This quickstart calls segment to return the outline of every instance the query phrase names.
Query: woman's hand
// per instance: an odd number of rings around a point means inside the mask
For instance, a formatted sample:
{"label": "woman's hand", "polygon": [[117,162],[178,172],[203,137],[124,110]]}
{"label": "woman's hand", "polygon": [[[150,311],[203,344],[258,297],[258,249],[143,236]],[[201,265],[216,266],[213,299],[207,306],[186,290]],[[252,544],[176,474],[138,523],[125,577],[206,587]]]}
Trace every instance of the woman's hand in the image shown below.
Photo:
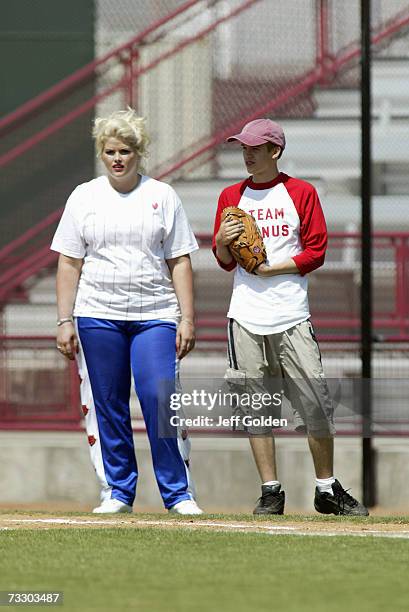
{"label": "woman's hand", "polygon": [[190,256],[187,254],[166,260],[170,271],[176,295],[179,303],[181,314],[181,320],[177,328],[176,339],[176,347],[177,357],[181,359],[194,348],[195,342],[194,310],[193,299],[193,277]]}
{"label": "woman's hand", "polygon": [[176,349],[178,358],[181,359],[185,356],[194,348],[195,342],[195,331],[194,322],[182,319],[178,326],[177,330],[176,339]]}
{"label": "woman's hand", "polygon": [[57,348],[61,354],[73,361],[79,349],[79,344],[74,324],[71,320],[79,280],[83,264],[83,259],[78,258],[73,258],[60,254],[58,264],[56,283],[57,293],[57,306],[58,318],[65,321],[58,326],[57,337]]}
{"label": "woman's hand", "polygon": [[70,322],[67,322],[58,327],[57,336],[57,348],[60,352],[64,356],[71,360],[75,360],[75,355],[79,350],[79,343],[74,324]]}

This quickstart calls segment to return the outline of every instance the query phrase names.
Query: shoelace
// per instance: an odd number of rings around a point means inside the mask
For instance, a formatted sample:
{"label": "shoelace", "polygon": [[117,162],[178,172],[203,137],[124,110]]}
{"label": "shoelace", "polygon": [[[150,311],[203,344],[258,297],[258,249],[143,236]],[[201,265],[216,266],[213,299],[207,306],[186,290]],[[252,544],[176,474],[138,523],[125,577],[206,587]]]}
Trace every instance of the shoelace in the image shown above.
{"label": "shoelace", "polygon": [[341,488],[341,491],[336,492],[334,495],[339,505],[342,506],[342,510],[344,510],[346,502],[352,507],[356,507],[358,505],[358,501],[347,492],[351,489],[345,490]]}
{"label": "shoelace", "polygon": [[269,492],[264,495],[263,495],[258,499],[258,503],[260,503],[264,507],[268,506],[274,500],[279,496],[280,492],[280,491],[276,492]]}

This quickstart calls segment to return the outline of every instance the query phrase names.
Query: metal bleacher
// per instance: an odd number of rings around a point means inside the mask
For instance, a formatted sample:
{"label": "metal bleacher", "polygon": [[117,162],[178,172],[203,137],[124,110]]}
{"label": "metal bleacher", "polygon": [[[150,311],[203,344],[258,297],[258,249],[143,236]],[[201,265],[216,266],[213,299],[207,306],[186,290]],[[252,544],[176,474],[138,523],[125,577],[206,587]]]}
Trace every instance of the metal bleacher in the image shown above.
{"label": "metal bleacher", "polygon": [[[290,75],[273,76],[280,58],[275,58],[271,77],[262,59],[255,97],[247,74],[234,77],[240,66],[232,66],[229,78],[223,76],[224,66],[216,65],[216,86],[209,69],[206,73],[208,109],[198,112],[194,104],[188,119],[178,111],[177,80],[193,66],[191,81],[186,81],[187,94],[182,100],[187,104],[199,63],[224,50],[223,40],[238,38],[254,5],[265,10],[251,15],[261,21],[268,12],[268,2],[237,0],[231,13],[226,12],[226,3],[216,1],[205,16],[199,12],[190,21],[188,10],[200,8],[202,2],[186,2],[177,9],[185,21],[176,28],[165,18],[129,41],[96,61],[0,123],[7,132],[11,149],[0,154],[0,162],[16,185],[41,159],[41,152],[67,138],[75,142],[75,119],[83,112],[96,113],[124,104],[141,104],[162,120],[161,129],[153,134],[157,151],[174,141],[178,147],[167,159],[157,159],[149,171],[155,176],[171,182],[179,194],[202,247],[192,258],[195,272],[198,336],[198,359],[220,364],[225,348],[225,316],[233,277],[217,268],[208,246],[218,194],[227,185],[244,177],[241,154],[237,147],[223,144],[225,137],[259,114],[277,118],[285,129],[288,144],[280,169],[315,183],[321,197],[331,237],[326,266],[310,276],[311,311],[323,340],[355,342],[359,339],[360,277],[360,206],[359,187],[360,165],[360,119],[359,84],[355,73],[360,51],[356,37],[337,49],[337,55],[329,55],[319,16],[312,16],[311,29],[322,42],[310,53],[312,64],[305,67],[303,57],[297,58]],[[375,327],[379,337],[401,342],[409,340],[409,256],[408,194],[409,190],[409,53],[407,47],[409,12],[407,8],[379,22],[374,32],[373,94],[374,226],[379,238],[374,239]],[[38,195],[38,200],[22,201],[20,209],[9,211],[9,243],[0,249],[1,356],[0,372],[6,396],[0,398],[0,410],[17,405],[23,391],[22,379],[32,380],[32,396],[45,403],[54,367],[59,377],[61,368],[53,356],[55,317],[54,277],[56,257],[47,250],[65,194],[78,178],[68,173]],[[169,98],[163,97],[174,114],[166,115],[154,90],[165,71]],[[77,106],[64,92],[76,92],[82,85],[92,93]],[[191,140],[182,142],[177,122],[186,122]],[[75,395],[74,372],[63,392],[66,398]],[[399,51],[389,55],[385,50],[398,39]],[[217,49],[213,47],[213,33],[220,37]],[[43,370],[36,383],[31,372]],[[34,122],[26,134],[26,124],[34,115]],[[208,131],[195,133],[196,123]],[[14,382],[3,380],[11,370]],[[211,351],[215,361],[209,360],[205,351]],[[145,57],[146,64],[140,66],[140,55]],[[324,8],[327,2],[316,2],[316,6]],[[54,405],[64,405],[60,396]],[[149,94],[140,94],[144,87]]]}

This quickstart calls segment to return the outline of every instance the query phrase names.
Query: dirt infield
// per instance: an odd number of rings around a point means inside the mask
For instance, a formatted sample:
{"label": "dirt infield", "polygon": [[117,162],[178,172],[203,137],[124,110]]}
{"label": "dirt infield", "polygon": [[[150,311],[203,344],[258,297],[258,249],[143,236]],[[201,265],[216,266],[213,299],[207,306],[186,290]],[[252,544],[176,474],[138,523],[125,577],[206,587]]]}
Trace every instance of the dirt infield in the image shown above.
{"label": "dirt infield", "polygon": [[93,516],[88,514],[72,516],[62,516],[57,513],[38,513],[32,514],[28,513],[5,513],[0,515],[0,530],[40,529],[71,528],[82,528],[93,529],[97,528],[174,529],[201,530],[237,533],[255,533],[271,535],[328,536],[358,536],[387,537],[409,539],[409,523],[407,519],[399,521],[399,519],[388,522],[373,522],[361,523],[354,520],[331,518],[326,517],[321,521],[315,517],[310,520],[288,516],[274,520],[252,521],[250,517],[242,521],[229,518],[227,515],[221,519],[208,517],[194,518],[171,517],[167,515],[141,518],[137,515],[129,516]]}

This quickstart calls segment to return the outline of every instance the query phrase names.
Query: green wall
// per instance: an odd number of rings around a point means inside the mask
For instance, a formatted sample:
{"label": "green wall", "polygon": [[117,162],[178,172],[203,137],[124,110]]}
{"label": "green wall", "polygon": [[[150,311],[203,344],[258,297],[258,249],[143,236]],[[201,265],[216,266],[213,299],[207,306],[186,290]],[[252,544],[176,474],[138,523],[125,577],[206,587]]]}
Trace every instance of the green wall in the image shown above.
{"label": "green wall", "polygon": [[[0,0],[0,115],[7,114],[94,59],[94,0]],[[0,247],[21,235],[52,212],[63,206],[69,194],[77,184],[92,179],[94,175],[95,155],[90,133],[94,111],[91,109],[64,128],[20,156],[2,168],[0,208]],[[34,114],[26,121],[18,125],[1,139],[0,152],[6,153],[56,120],[64,116],[94,95],[95,83],[91,81],[71,93],[56,100],[42,112]]]}
{"label": "green wall", "polygon": [[94,56],[94,0],[0,0],[0,69],[1,81],[0,114],[5,114],[92,60]]}

